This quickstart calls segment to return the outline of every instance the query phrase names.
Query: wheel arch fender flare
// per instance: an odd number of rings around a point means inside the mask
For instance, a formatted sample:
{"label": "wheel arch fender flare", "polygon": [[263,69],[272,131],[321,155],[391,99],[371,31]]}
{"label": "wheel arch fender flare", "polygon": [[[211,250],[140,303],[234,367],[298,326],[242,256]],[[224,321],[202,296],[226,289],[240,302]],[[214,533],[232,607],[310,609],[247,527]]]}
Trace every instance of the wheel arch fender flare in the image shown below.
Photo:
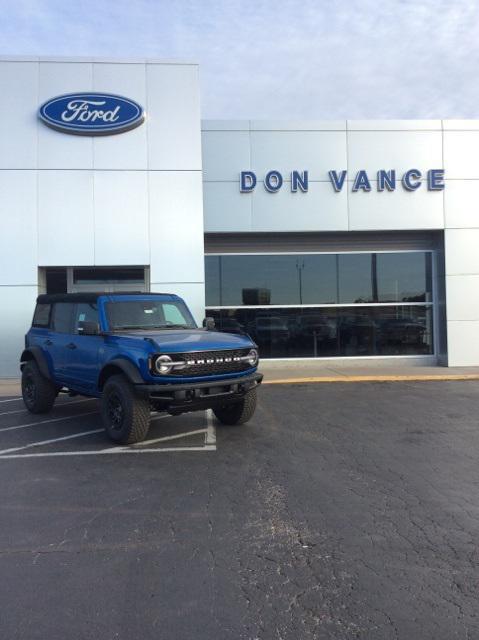
{"label": "wheel arch fender flare", "polygon": [[116,358],[106,363],[100,371],[98,379],[98,390],[102,390],[108,378],[112,375],[123,373],[132,384],[142,384],[144,381],[137,366],[133,362],[126,358]]}
{"label": "wheel arch fender flare", "polygon": [[21,370],[23,370],[25,363],[29,361],[35,361],[42,375],[47,379],[51,379],[51,376],[46,357],[41,348],[36,346],[32,346],[24,350],[21,355],[20,360],[21,365],[20,366]]}

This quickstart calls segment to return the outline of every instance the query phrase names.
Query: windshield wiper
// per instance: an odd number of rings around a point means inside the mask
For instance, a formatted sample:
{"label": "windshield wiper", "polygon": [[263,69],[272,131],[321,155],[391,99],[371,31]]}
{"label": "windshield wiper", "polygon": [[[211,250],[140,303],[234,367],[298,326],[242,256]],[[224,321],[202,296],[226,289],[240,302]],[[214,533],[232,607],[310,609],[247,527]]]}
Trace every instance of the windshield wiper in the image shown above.
{"label": "windshield wiper", "polygon": [[145,330],[152,327],[146,327],[139,325],[125,325],[123,326],[116,326],[112,329],[115,331],[122,330]]}
{"label": "windshield wiper", "polygon": [[115,326],[113,330],[115,331],[122,330],[143,330],[145,331],[157,329],[186,329],[191,328],[186,325],[182,324],[170,324],[166,325],[152,325],[148,326],[140,325],[133,325]]}
{"label": "windshield wiper", "polygon": [[176,329],[178,328],[183,329],[187,329],[192,328],[188,326],[183,324],[169,324],[167,325],[162,325],[161,328],[168,329]]}

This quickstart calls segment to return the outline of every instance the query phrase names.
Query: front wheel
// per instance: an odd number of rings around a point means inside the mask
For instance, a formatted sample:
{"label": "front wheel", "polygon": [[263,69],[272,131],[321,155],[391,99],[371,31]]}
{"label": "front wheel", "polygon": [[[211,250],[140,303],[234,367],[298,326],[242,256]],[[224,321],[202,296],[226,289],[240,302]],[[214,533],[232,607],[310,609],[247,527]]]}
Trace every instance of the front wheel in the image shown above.
{"label": "front wheel", "polygon": [[57,393],[55,385],[48,379],[42,375],[36,362],[32,360],[25,363],[22,371],[21,384],[23,401],[28,411],[34,414],[46,413],[50,411],[54,404]]}
{"label": "front wheel", "polygon": [[136,395],[132,386],[122,375],[115,375],[108,379],[103,390],[101,406],[101,413],[104,426],[109,438],[119,444],[133,444],[144,440],[148,432],[150,424],[150,407],[149,400],[141,398]]}
{"label": "front wheel", "polygon": [[214,408],[213,412],[216,417],[222,424],[229,425],[240,425],[249,421],[252,417],[255,411],[257,403],[257,391],[255,387],[245,394],[242,400],[239,401],[232,404]]}

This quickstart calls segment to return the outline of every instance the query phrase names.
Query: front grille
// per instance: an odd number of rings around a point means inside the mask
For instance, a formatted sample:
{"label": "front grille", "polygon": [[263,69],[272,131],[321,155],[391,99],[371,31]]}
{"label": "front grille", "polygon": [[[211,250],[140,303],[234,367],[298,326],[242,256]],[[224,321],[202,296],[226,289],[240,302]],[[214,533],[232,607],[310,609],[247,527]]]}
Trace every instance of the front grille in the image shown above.
{"label": "front grille", "polygon": [[[169,354],[173,361],[195,362],[195,364],[190,364],[181,369],[173,369],[168,375],[187,377],[195,377],[238,372],[245,371],[251,368],[251,365],[246,361],[235,362],[233,358],[245,356],[249,353],[250,348],[242,349],[214,351],[193,352],[174,354]],[[231,359],[231,361],[225,362],[218,362],[218,359]],[[208,360],[214,360],[214,362],[208,362]]]}

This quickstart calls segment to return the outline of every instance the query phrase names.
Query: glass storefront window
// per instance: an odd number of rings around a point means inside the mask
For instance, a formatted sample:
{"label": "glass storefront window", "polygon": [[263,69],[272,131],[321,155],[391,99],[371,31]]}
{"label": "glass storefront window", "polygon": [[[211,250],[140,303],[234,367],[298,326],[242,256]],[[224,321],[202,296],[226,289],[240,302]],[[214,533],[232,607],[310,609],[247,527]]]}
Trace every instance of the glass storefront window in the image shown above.
{"label": "glass storefront window", "polygon": [[330,254],[317,255],[311,254],[300,256],[300,264],[301,268],[300,275],[300,297],[302,304],[333,304],[338,302],[337,265],[338,255]]}
{"label": "glass storefront window", "polygon": [[208,315],[214,317],[218,330],[223,331],[248,334],[258,344],[261,356],[265,358],[294,357],[331,357],[405,355],[431,355],[433,350],[432,306],[402,306],[385,306],[323,308],[309,307],[266,309],[262,308],[208,309]]}
{"label": "glass storefront window", "polygon": [[427,252],[409,252],[407,253],[393,253],[377,254],[377,268],[378,302],[432,302],[432,255]]}
{"label": "glass storefront window", "polygon": [[205,256],[205,282],[206,304],[207,307],[212,306],[221,306],[221,295],[220,288],[221,284],[220,271],[220,266],[221,256]]}
{"label": "glass storefront window", "polygon": [[404,252],[400,253],[359,253],[355,254],[239,255],[206,256],[205,262],[207,306],[244,306],[331,304],[356,304],[382,302],[432,302],[431,254],[427,252]]}
{"label": "glass storefront window", "polygon": [[338,279],[339,303],[367,303],[377,301],[377,281],[374,270],[375,254],[343,254],[338,256]]}
{"label": "glass storefront window", "polygon": [[220,256],[219,262],[215,266],[214,257],[208,256],[206,260],[206,273],[213,276],[213,283],[217,280],[219,284],[219,305],[224,306],[241,305],[300,304],[299,269],[298,256],[285,255],[266,255],[230,256]]}
{"label": "glass storefront window", "polygon": [[404,355],[430,355],[434,353],[433,340],[432,254],[427,251],[373,253],[231,255],[209,256],[205,258],[207,314],[215,317],[218,329],[227,332],[247,333],[258,343],[263,357],[330,357]]}

